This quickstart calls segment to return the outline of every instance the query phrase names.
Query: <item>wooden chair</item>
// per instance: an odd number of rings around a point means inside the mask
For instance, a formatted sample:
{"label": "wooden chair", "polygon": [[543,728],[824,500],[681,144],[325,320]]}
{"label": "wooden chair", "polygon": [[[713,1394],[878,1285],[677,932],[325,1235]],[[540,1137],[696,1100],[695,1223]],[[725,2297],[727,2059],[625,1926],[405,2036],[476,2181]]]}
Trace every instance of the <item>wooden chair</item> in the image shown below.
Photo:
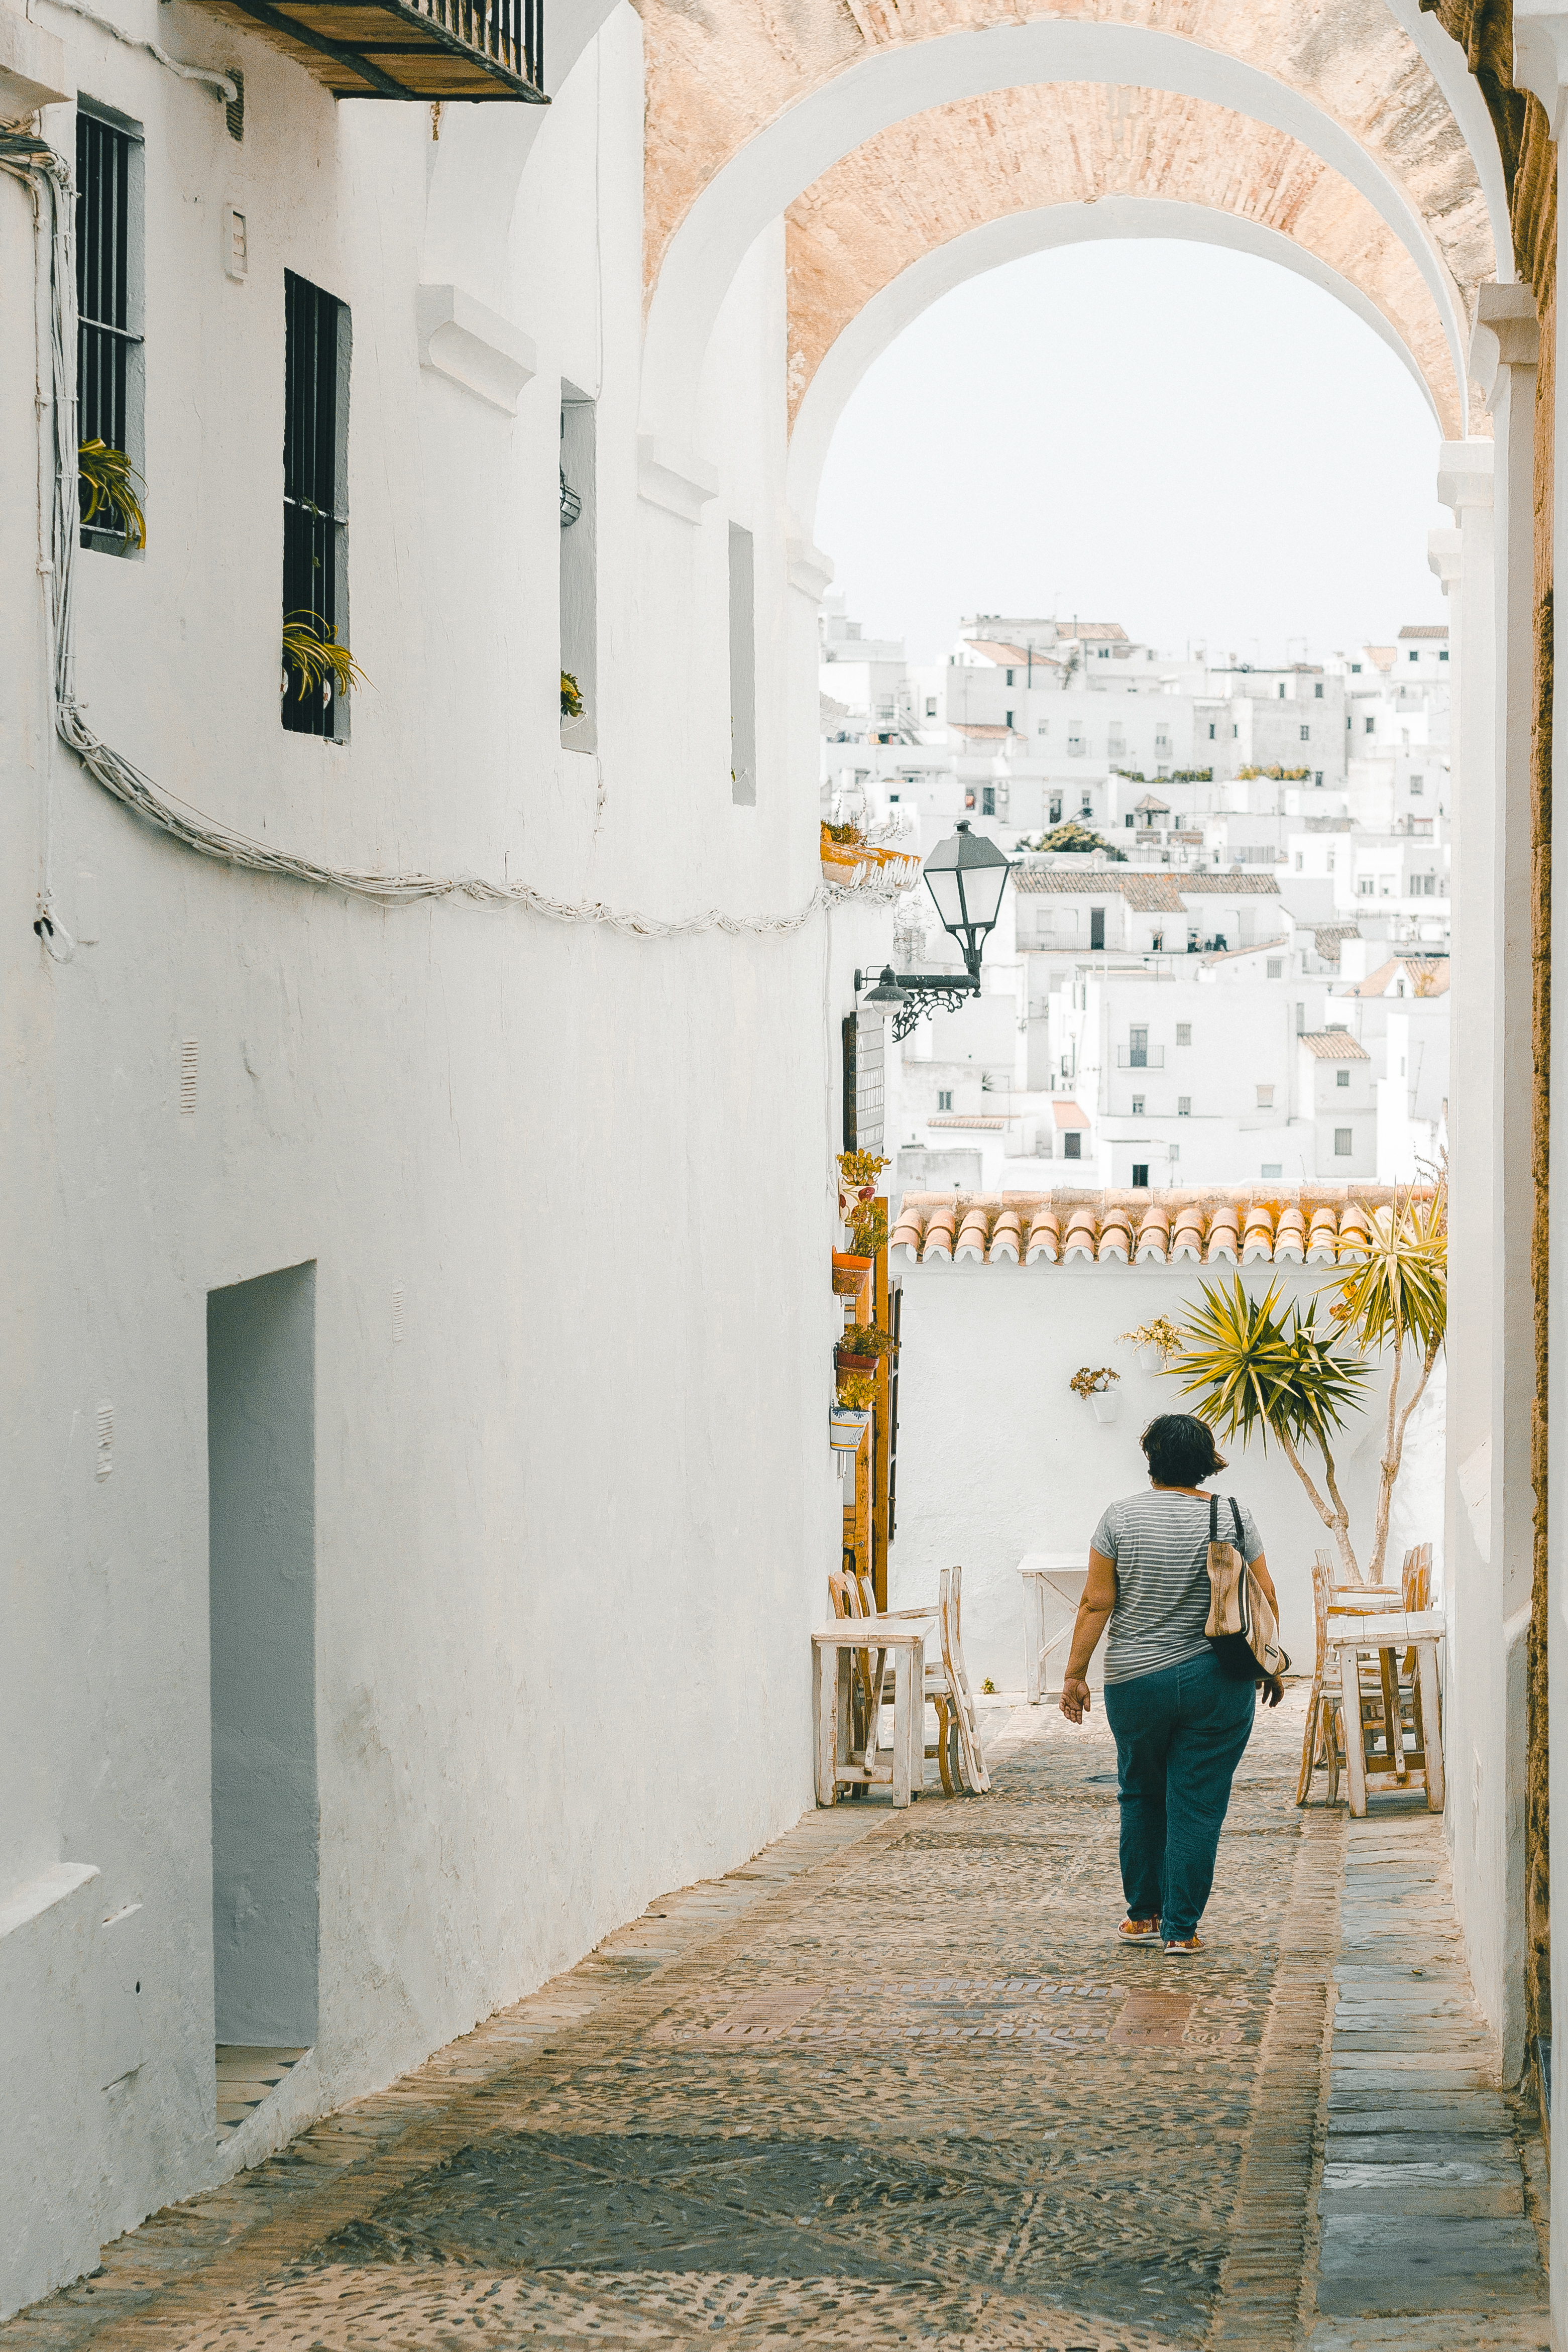
{"label": "wooden chair", "polygon": [[[1337,1587],[1329,1553],[1318,1549],[1312,1565],[1317,1655],[1304,1734],[1297,1803],[1307,1803],[1314,1769],[1327,1769],[1327,1803],[1337,1802],[1341,1771],[1347,1769],[1343,1701],[1334,1670],[1328,1665],[1328,1622],[1331,1612],[1342,1624],[1347,1616],[1423,1611],[1429,1606],[1432,1549],[1429,1543],[1412,1548],[1405,1555],[1398,1591],[1390,1586]],[[1378,1653],[1360,1658],[1358,1675],[1363,1753],[1373,1767],[1405,1777],[1405,1733],[1411,1734],[1410,1769],[1424,1767],[1426,1744],[1416,1653],[1411,1646],[1399,1671],[1392,1671],[1393,1654]]]}
{"label": "wooden chair", "polygon": [[[936,1759],[945,1794],[956,1794],[960,1785],[975,1794],[989,1793],[991,1784],[978,1730],[977,1717],[962,1651],[962,1568],[942,1570],[938,1603],[932,1608],[885,1611],[882,1615],[903,1619],[935,1616],[939,1622],[942,1654],[940,1660],[927,1660],[924,1696],[936,1711],[938,1740],[924,1752]],[[861,1607],[856,1613],[872,1614],[869,1577],[860,1576]]]}
{"label": "wooden chair", "polygon": [[[862,1757],[868,1764],[874,1762],[887,1663],[887,1651],[867,1647],[855,1651],[851,1733],[852,1755]],[[830,1573],[828,1580],[831,1603],[837,1618],[843,1619],[875,1615],[874,1604],[868,1607],[862,1593],[860,1580],[850,1568],[842,1573]],[[853,1796],[864,1795],[864,1784],[854,1784],[850,1792]]]}

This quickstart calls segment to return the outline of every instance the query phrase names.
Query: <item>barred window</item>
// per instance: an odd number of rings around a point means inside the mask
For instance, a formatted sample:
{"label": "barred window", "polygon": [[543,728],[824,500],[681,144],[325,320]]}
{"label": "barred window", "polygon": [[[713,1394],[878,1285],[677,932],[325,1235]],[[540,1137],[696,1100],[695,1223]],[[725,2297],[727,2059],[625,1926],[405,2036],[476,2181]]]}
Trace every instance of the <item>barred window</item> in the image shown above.
{"label": "barred window", "polygon": [[1352,1156],[1353,1151],[1353,1133],[1351,1128],[1335,1128],[1334,1132],[1334,1156]]}
{"label": "barred window", "polygon": [[[319,635],[347,644],[347,443],[350,324],[347,306],[293,273],[286,272],[283,618],[310,623]],[[294,674],[286,671],[281,710],[285,729],[340,740],[347,735],[346,703],[329,681],[303,695]]]}
{"label": "barred window", "polygon": [[[139,499],[144,455],[143,236],[143,147],[140,125],[81,98],[77,116],[77,171],[78,435],[79,443],[101,441],[109,451],[122,452],[136,473]],[[132,551],[125,517],[100,504],[92,525],[81,529],[82,546],[117,554]],[[83,485],[83,512],[91,505],[91,492]]]}

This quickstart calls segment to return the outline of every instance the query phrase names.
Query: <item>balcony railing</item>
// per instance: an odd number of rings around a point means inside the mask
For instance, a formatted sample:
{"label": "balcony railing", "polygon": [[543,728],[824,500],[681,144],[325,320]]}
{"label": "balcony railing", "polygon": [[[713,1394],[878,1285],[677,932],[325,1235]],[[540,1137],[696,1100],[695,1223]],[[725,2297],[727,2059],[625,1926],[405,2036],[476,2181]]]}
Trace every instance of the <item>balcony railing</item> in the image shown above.
{"label": "balcony railing", "polygon": [[345,8],[340,0],[226,0],[222,14],[236,8],[253,20],[272,46],[289,55],[337,97],[406,100],[500,100],[547,104],[542,87],[543,0],[361,0]]}
{"label": "balcony railing", "polygon": [[1117,1049],[1117,1066],[1121,1069],[1163,1068],[1164,1065],[1164,1048],[1159,1045],[1146,1047],[1121,1046]]}

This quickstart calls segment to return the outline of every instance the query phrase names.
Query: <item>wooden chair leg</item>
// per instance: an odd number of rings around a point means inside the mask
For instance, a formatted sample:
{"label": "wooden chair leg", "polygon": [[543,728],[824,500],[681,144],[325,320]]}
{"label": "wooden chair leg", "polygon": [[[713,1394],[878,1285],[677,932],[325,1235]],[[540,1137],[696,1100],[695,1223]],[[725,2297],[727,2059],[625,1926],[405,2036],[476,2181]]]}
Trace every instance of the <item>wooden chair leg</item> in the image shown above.
{"label": "wooden chair leg", "polygon": [[1307,1804],[1319,1745],[1320,1721],[1322,1701],[1321,1686],[1315,1679],[1309,1699],[1296,1801],[1298,1808]]}
{"label": "wooden chair leg", "polygon": [[938,1736],[936,1745],[936,1757],[944,1796],[951,1797],[956,1794],[949,1757],[951,1721],[947,1702],[940,1696],[932,1700],[938,1722]]}
{"label": "wooden chair leg", "polygon": [[1338,1801],[1342,1747],[1342,1715],[1331,1696],[1326,1695],[1322,1711],[1325,1720],[1327,1755],[1326,1760],[1327,1782],[1325,1803],[1332,1807]]}

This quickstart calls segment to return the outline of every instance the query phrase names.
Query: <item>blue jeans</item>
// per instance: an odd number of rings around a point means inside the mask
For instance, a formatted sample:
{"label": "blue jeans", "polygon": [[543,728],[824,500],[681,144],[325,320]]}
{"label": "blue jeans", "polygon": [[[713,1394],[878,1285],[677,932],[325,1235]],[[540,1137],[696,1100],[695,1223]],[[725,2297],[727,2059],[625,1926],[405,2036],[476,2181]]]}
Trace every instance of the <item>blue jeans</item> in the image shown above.
{"label": "blue jeans", "polygon": [[1105,1714],[1116,1742],[1121,1816],[1120,1860],[1129,1917],[1161,1919],[1166,1941],[1192,1938],[1211,1892],[1218,1840],[1227,1810],[1233,1776],[1248,1742],[1257,1710],[1254,1684],[1226,1678],[1210,1650],[1173,1667],[1104,1685]]}

